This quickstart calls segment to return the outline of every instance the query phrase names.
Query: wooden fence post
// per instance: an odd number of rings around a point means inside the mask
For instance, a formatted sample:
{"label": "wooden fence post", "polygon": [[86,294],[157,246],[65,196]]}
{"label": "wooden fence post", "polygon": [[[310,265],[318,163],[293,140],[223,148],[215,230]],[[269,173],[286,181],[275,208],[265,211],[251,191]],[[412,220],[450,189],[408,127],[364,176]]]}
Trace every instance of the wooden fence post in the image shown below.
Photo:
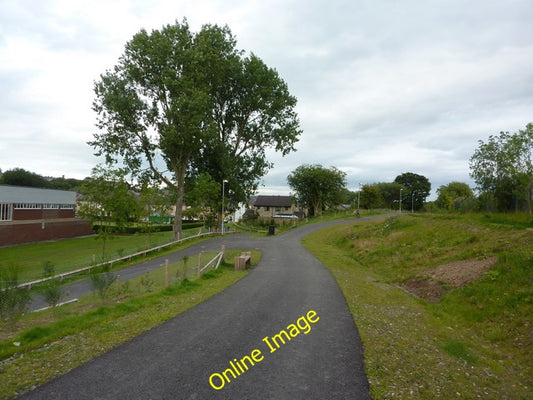
{"label": "wooden fence post", "polygon": [[197,273],[197,277],[200,277],[201,262],[202,258],[202,252],[200,252],[198,258]]}

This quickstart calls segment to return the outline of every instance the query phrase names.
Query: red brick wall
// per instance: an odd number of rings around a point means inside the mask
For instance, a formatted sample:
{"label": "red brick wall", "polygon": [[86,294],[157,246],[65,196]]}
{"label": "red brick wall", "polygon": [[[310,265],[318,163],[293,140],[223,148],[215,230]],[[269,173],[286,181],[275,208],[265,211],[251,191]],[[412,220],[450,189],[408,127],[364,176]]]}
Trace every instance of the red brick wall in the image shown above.
{"label": "red brick wall", "polygon": [[0,224],[0,246],[4,246],[32,242],[74,237],[88,235],[93,233],[89,222],[85,220],[69,220],[67,221],[53,221],[35,222],[19,224],[12,224],[4,223]]}
{"label": "red brick wall", "polygon": [[43,214],[42,213],[44,219],[65,218],[72,218],[76,215],[74,215],[74,210],[72,209],[44,209],[42,210]]}
{"label": "red brick wall", "polygon": [[65,218],[75,218],[75,213],[73,209],[13,209],[13,221],[28,220],[42,219]]}
{"label": "red brick wall", "polygon": [[28,220],[41,219],[42,217],[42,210],[40,209],[14,209],[13,212],[13,219],[14,221],[19,220]]}

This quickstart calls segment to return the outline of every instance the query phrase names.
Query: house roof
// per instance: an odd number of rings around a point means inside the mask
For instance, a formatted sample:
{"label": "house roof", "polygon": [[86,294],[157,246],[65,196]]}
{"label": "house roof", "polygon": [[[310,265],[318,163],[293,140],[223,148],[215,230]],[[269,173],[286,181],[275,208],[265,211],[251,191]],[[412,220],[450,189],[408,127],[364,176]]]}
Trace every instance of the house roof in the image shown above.
{"label": "house roof", "polygon": [[267,206],[272,207],[290,207],[292,204],[292,196],[265,196],[259,195],[255,201],[254,206],[259,207],[263,207]]}
{"label": "house roof", "polygon": [[61,204],[76,204],[76,192],[71,191],[47,189],[28,187],[24,187],[8,185],[0,185],[0,203],[28,203]]}

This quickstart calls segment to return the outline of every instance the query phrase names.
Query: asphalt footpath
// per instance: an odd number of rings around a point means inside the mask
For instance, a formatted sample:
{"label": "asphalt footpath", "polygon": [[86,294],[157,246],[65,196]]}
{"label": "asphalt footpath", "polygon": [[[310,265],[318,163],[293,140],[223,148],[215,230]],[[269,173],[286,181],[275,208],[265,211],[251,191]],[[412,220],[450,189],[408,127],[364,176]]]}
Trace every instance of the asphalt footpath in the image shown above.
{"label": "asphalt footpath", "polygon": [[[356,327],[343,295],[329,271],[301,245],[301,238],[319,228],[334,224],[365,220],[364,218],[304,226],[284,234],[255,239],[245,235],[228,235],[204,241],[172,255],[165,255],[173,262],[184,256],[219,249],[222,244],[228,249],[262,250],[261,261],[247,276],[223,292],[85,364],[19,397],[23,399],[231,399],[370,399],[368,383],[363,366],[363,349]],[[165,261],[161,257],[121,271],[121,281],[128,274],[135,275],[159,266]]]}

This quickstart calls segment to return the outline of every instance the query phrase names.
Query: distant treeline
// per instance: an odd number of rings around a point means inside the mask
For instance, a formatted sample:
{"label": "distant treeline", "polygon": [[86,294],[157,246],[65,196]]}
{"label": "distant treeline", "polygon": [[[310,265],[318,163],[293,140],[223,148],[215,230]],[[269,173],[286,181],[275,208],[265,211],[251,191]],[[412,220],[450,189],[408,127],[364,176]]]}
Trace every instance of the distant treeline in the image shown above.
{"label": "distant treeline", "polygon": [[82,185],[83,181],[78,179],[59,177],[48,178],[33,172],[28,171],[21,168],[13,168],[15,169],[8,170],[2,173],[0,170],[0,184],[14,185],[17,186],[31,187],[64,190],[77,190]]}

